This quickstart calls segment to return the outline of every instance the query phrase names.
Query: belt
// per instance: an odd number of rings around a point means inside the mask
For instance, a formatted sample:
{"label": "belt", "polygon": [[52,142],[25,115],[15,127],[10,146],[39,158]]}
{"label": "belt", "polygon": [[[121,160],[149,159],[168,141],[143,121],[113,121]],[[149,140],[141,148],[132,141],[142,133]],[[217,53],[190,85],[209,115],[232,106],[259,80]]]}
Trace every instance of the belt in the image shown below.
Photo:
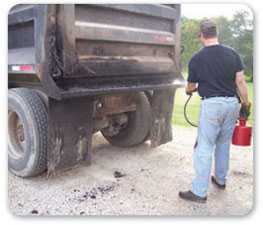
{"label": "belt", "polygon": [[236,95],[225,96],[223,95],[220,95],[216,96],[205,96],[201,97],[201,100],[212,98],[219,97],[229,98],[232,97],[236,97]]}

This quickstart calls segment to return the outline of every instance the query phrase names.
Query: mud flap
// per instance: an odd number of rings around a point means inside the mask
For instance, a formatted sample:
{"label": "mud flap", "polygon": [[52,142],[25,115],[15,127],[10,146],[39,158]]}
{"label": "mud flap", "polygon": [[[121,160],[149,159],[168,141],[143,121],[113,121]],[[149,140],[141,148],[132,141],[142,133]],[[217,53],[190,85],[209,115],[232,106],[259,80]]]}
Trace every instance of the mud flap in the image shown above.
{"label": "mud flap", "polygon": [[49,112],[48,141],[49,145],[47,155],[48,176],[53,174],[58,169],[65,169],[73,167],[82,162],[90,163],[91,157],[91,146],[93,127],[93,120],[92,118],[94,106],[92,98],[82,97],[84,98],[76,98],[57,100],[49,98]]}
{"label": "mud flap", "polygon": [[156,147],[162,144],[164,144],[172,140],[172,128],[171,124],[173,109],[175,92],[176,88],[167,88],[169,89],[161,90],[156,90],[153,92],[152,103],[153,120],[150,134],[151,146],[152,147]]}

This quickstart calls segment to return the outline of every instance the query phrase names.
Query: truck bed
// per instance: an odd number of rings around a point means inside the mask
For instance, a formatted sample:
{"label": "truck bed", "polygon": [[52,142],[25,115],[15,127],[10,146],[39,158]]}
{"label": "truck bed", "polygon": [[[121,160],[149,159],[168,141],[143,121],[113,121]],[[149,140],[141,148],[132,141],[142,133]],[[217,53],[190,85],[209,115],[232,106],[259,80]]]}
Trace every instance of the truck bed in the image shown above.
{"label": "truck bed", "polygon": [[[8,56],[9,82],[14,85],[33,84],[37,83],[45,89],[47,94],[55,97],[55,93],[61,96],[66,96],[82,94],[87,95],[116,91],[166,88],[164,87],[182,84],[183,79],[180,72],[180,5],[169,6],[165,5],[93,4],[83,4],[65,5],[18,5],[12,8],[9,13],[9,29]],[[35,74],[35,76],[24,76],[27,74]]]}

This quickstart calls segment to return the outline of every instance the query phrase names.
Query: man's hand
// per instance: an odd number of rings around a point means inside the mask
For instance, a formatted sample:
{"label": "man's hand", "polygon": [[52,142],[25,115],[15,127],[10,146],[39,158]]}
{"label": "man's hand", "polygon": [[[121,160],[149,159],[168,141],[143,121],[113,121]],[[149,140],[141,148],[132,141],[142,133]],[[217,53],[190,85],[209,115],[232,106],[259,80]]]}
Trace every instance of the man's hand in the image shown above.
{"label": "man's hand", "polygon": [[192,92],[187,92],[186,90],[186,95],[192,95]]}
{"label": "man's hand", "polygon": [[246,118],[246,119],[248,118],[250,114],[251,104],[248,99],[248,93],[247,86],[244,74],[244,72],[243,70],[236,73],[236,77],[235,82],[237,87],[237,91],[241,101],[240,117]]}
{"label": "man's hand", "polygon": [[247,103],[241,103],[241,107],[239,116],[246,119],[248,118],[251,112],[251,103],[249,102]]}
{"label": "man's hand", "polygon": [[193,92],[197,91],[197,84],[195,83],[187,83],[186,88],[185,86],[185,91],[187,95],[192,95]]}

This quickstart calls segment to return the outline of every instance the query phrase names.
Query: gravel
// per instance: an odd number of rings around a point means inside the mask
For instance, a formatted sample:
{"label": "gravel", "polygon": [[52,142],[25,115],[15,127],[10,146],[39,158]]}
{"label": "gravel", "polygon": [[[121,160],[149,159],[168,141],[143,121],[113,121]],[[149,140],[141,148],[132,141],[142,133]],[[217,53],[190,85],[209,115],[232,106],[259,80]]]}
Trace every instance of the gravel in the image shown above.
{"label": "gravel", "polygon": [[47,178],[46,174],[31,179],[21,179],[9,173],[9,206],[12,213],[18,215],[78,215],[82,216],[93,215],[152,215],[175,216],[200,216],[213,215],[217,216],[242,215],[248,214],[252,210],[254,193],[253,186],[253,153],[252,148],[231,147],[231,158],[229,176],[226,190],[222,191],[210,184],[208,195],[208,200],[206,204],[200,204],[183,201],[178,196],[178,190],[188,190],[191,186],[191,179],[194,173],[192,165],[192,147],[195,143],[196,129],[190,128],[174,127],[174,141],[154,149],[150,148],[148,142],[136,148],[122,149],[109,145],[100,134],[94,135],[93,159],[90,167],[81,166],[64,172],[58,172],[55,177]]}

